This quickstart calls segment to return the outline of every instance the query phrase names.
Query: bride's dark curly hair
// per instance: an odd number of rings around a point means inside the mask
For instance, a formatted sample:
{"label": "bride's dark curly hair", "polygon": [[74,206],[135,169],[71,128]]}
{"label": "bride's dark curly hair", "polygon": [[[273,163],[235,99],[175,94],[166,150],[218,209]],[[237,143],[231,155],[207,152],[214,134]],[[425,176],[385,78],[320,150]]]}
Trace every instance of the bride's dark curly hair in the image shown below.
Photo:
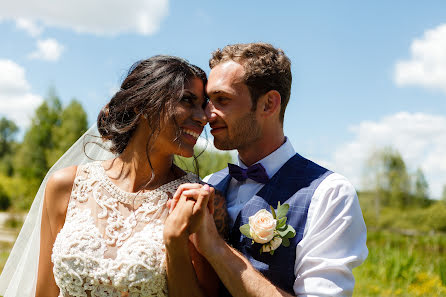
{"label": "bride's dark curly hair", "polygon": [[159,133],[161,124],[166,115],[168,116],[172,115],[172,110],[176,103],[181,99],[185,85],[188,81],[194,78],[200,78],[205,86],[207,80],[205,72],[200,68],[187,62],[186,60],[172,56],[158,55],[145,60],[137,61],[130,69],[118,92],[112,97],[110,101],[100,112],[97,119],[97,124],[98,130],[102,138],[111,142],[110,151],[116,154],[122,153],[127,146],[142,116],[146,118],[152,131],[147,143],[147,145],[152,137],[156,137]]}

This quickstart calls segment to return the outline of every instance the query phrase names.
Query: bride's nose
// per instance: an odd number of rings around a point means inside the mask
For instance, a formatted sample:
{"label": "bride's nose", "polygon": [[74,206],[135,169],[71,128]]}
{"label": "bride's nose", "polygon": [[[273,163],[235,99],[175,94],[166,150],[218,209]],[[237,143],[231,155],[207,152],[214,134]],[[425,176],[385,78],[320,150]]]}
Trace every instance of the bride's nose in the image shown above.
{"label": "bride's nose", "polygon": [[201,126],[205,126],[207,122],[207,118],[205,112],[203,108],[195,108],[192,116],[193,120],[200,124]]}

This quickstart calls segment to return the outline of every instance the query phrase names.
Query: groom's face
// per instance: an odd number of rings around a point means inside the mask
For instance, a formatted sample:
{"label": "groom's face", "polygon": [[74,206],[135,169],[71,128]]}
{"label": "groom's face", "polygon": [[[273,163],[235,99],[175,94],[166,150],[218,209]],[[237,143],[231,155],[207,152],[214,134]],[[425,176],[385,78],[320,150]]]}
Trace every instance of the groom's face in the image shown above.
{"label": "groom's face", "polygon": [[250,145],[261,137],[261,132],[256,112],[253,108],[253,105],[248,87],[244,82],[244,70],[243,66],[233,61],[228,61],[216,65],[210,72],[206,89],[209,98],[209,102],[206,108],[206,114],[211,128],[211,132],[214,137],[214,144],[218,149],[227,150],[235,149],[240,150],[247,149]]}

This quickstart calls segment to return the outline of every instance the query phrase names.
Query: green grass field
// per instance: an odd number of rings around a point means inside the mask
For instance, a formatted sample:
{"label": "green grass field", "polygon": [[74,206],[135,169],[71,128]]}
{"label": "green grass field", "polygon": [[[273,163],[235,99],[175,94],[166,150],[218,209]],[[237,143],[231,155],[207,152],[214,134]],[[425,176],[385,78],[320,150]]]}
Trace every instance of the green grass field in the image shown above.
{"label": "green grass field", "polygon": [[353,296],[358,297],[368,297],[377,296],[381,297],[392,296],[402,296],[406,297],[417,296],[421,296],[432,297],[437,296],[442,297],[446,296],[446,235],[442,234],[430,235],[419,235],[413,236],[403,235],[386,231],[374,231],[368,230],[368,241],[369,255],[366,261],[359,267],[354,270],[354,274],[356,279],[356,284]]}

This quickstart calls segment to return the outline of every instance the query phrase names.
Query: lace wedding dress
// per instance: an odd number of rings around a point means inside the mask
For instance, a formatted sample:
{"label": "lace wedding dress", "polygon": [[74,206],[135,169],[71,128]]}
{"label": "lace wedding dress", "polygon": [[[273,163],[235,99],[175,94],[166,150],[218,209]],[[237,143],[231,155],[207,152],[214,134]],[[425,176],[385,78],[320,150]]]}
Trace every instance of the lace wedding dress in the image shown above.
{"label": "lace wedding dress", "polygon": [[165,262],[165,249],[163,241],[163,224],[168,214],[165,202],[173,195],[180,184],[199,181],[196,176],[189,173],[154,190],[131,193],[123,191],[110,180],[100,162],[93,162],[79,166],[73,187],[64,225],[54,242],[52,257],[54,277],[60,289],[60,296],[120,297],[125,296],[135,297],[144,296],[167,296],[167,286]]}

